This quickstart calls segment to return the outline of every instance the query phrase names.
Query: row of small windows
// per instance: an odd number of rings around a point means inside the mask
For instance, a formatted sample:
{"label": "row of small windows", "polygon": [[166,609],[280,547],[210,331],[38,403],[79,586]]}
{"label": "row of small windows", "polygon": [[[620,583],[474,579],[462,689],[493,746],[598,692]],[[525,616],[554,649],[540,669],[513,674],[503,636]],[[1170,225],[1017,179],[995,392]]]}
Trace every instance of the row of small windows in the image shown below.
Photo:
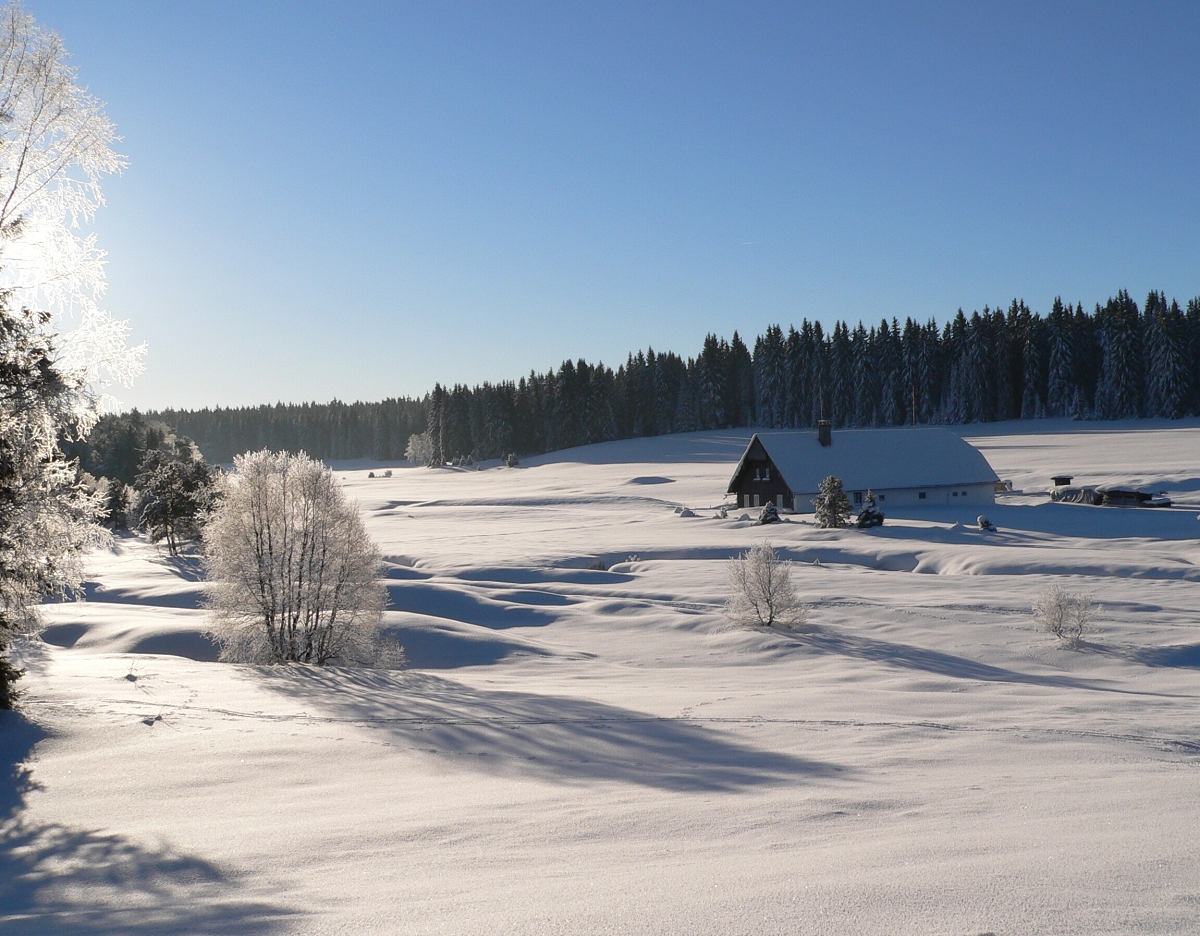
{"label": "row of small windows", "polygon": [[[742,506],[747,508],[752,507],[756,508],[762,506],[759,494],[744,494]],[[781,493],[776,496],[776,507],[783,510],[784,504],[784,497]]]}
{"label": "row of small windows", "polygon": [[754,479],[756,481],[770,481],[770,469],[768,465],[765,468],[761,469],[762,475],[760,478],[760,469],[756,467]]}

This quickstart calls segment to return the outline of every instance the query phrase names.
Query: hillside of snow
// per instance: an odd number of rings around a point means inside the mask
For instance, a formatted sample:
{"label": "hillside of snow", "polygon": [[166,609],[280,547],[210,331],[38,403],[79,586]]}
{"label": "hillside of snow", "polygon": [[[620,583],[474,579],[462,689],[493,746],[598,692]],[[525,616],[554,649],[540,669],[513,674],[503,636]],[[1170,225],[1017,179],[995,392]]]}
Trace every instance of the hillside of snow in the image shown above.
{"label": "hillside of snow", "polygon": [[[716,513],[750,430],[619,441],[525,460],[519,468],[434,469],[393,466],[392,478],[369,478],[367,464],[337,470],[386,558],[390,627],[409,651],[410,669],[393,672],[220,664],[206,636],[199,565],[126,535],[91,560],[86,601],[46,606],[46,634],[17,648],[26,672],[22,713],[3,715],[5,871],[0,879],[0,933],[811,934],[1197,933],[1200,921],[1200,422],[1096,424],[1049,421],[960,428],[1014,490],[986,512],[998,532],[980,531],[974,510],[895,511],[879,530],[818,530],[806,514],[769,527]],[[723,617],[726,560],[765,538],[793,561],[793,580],[811,612],[801,632],[735,629]],[[1037,630],[1029,608],[1051,583],[1094,596],[1102,612],[1080,649],[1065,649]],[[1167,492],[1174,508],[1122,509],[1050,503],[1050,476],[1063,472],[1080,484],[1120,484]]]}

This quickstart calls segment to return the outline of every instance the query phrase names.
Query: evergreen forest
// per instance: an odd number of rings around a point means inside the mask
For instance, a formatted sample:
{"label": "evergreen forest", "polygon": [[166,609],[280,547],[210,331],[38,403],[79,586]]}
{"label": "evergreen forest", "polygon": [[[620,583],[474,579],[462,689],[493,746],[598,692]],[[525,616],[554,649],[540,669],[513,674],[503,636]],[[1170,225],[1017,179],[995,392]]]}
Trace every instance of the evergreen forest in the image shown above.
{"label": "evergreen forest", "polygon": [[838,427],[956,424],[1054,416],[1099,420],[1200,415],[1200,296],[1185,307],[1151,291],[1141,308],[1124,290],[1090,313],[1057,300],[1044,318],[1021,301],[967,315],[960,311],[947,323],[883,320],[872,326],[837,321],[830,331],[806,319],[797,327],[771,326],[750,346],[735,332],[730,340],[708,334],[698,357],[685,359],[674,353],[636,352],[617,368],[567,360],[557,369],[495,384],[436,386],[422,399],[401,398],[375,403],[286,404],[147,413],[196,441],[210,461],[227,462],[242,451],[267,449],[305,452],[320,459],[403,459],[411,436],[428,433],[425,449],[434,463],[490,459],[513,453],[528,455],[613,439],[745,426],[804,429],[824,417]]}

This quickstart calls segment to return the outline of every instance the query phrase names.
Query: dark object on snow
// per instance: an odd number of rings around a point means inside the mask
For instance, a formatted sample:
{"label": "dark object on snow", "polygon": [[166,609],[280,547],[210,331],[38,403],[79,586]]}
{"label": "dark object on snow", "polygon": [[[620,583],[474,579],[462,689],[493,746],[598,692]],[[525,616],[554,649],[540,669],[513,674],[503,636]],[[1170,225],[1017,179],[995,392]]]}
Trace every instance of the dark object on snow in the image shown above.
{"label": "dark object on snow", "polygon": [[1103,486],[1096,489],[1096,493],[1101,499],[1100,503],[1104,506],[1121,507],[1169,507],[1172,503],[1170,499],[1163,495],[1144,491]]}
{"label": "dark object on snow", "polygon": [[862,509],[856,518],[855,525],[859,528],[865,529],[883,525],[885,516],[882,512],[877,509],[876,502],[872,492],[868,491]]}
{"label": "dark object on snow", "polygon": [[1052,482],[1055,487],[1067,487],[1071,485],[1072,476],[1067,476],[1057,475],[1052,477]]}
{"label": "dark object on snow", "polygon": [[518,467],[519,463],[518,457],[513,453],[509,453],[506,458],[506,466],[510,468]]}
{"label": "dark object on snow", "polygon": [[373,471],[369,471],[367,476],[370,480],[371,479],[375,478],[375,475]]}
{"label": "dark object on snow", "polygon": [[768,524],[781,521],[776,507],[773,503],[768,503],[762,509],[760,513],[758,522],[761,524]]}
{"label": "dark object on snow", "polygon": [[992,532],[996,532],[997,530],[996,526],[984,515],[979,515],[977,519],[977,523],[980,530]]}
{"label": "dark object on snow", "polygon": [[1091,487],[1067,487],[1055,487],[1050,494],[1052,501],[1063,503],[1074,503],[1090,505],[1101,505],[1102,497]]}
{"label": "dark object on snow", "polygon": [[1164,495],[1133,489],[1106,486],[1094,487],[1057,487],[1051,491],[1051,499],[1056,502],[1065,503],[1074,503],[1097,506],[1120,507],[1168,507],[1172,505],[1172,501]]}

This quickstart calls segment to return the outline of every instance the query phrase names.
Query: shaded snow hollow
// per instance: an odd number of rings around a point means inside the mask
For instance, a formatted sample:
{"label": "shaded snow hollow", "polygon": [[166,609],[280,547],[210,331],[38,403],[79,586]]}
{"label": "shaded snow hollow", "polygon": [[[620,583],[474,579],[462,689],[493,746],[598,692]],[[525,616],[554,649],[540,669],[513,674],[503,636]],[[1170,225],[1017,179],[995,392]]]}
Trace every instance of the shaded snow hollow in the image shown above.
{"label": "shaded snow hollow", "polygon": [[[27,933],[838,933],[1188,933],[1200,930],[1200,739],[1196,734],[1200,670],[1200,426],[1087,425],[1049,422],[962,430],[1016,490],[988,511],[999,532],[979,531],[972,510],[891,511],[883,529],[826,531],[800,516],[769,528],[715,514],[750,432],[705,433],[605,444],[475,472],[408,468],[368,480],[367,466],[338,471],[387,558],[388,623],[408,647],[414,668],[394,673],[212,664],[195,562],[171,561],[135,537],[92,559],[87,601],[47,607],[47,638],[23,647],[25,713],[4,717],[6,842],[0,932]],[[800,633],[733,630],[722,617],[725,559],[768,536],[789,558],[812,625]],[[1103,608],[1096,633],[1074,652],[1035,631],[1028,607],[1050,582],[1093,593]],[[1049,503],[1050,476],[1060,472],[1086,484],[1120,483],[1167,491],[1180,509],[1120,510]]]}

